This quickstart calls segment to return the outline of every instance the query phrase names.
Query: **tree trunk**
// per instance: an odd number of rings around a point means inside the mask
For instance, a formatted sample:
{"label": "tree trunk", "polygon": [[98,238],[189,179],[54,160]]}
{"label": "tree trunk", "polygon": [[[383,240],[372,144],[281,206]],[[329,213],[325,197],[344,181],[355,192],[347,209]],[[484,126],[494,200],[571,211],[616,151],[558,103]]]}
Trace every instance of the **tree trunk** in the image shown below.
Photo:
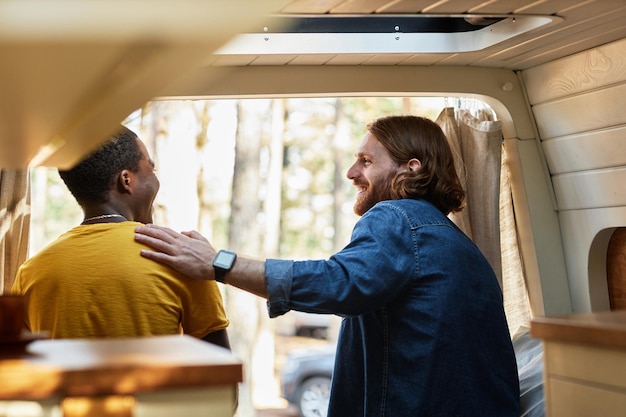
{"label": "tree trunk", "polygon": [[276,99],[272,101],[272,119],[271,134],[269,140],[269,159],[267,172],[267,185],[264,209],[265,219],[264,255],[267,257],[279,257],[280,232],[281,198],[284,150],[283,136],[285,132],[286,118],[285,100]]}
{"label": "tree trunk", "polygon": [[345,230],[343,208],[346,201],[345,194],[345,186],[350,183],[346,179],[342,161],[349,150],[351,136],[350,127],[350,122],[345,113],[342,99],[337,99],[335,106],[335,129],[334,136],[332,140],[332,152],[334,165],[333,184],[333,227],[334,231],[332,248],[333,253],[338,251],[343,248],[348,241],[350,232]]}
{"label": "tree trunk", "polygon": [[[235,150],[235,166],[232,189],[231,215],[229,220],[228,239],[229,248],[243,254],[262,256],[261,242],[263,238],[258,220],[262,210],[258,192],[262,189],[260,170],[260,151],[265,122],[268,118],[270,100],[247,100],[238,102],[238,119]],[[246,379],[240,387],[237,417],[248,417],[256,415],[254,404],[257,390],[261,388],[267,388],[273,384],[273,369],[274,357],[273,334],[270,329],[268,317],[264,300],[233,287],[226,287],[225,296],[228,314],[231,321],[229,331],[233,352],[244,362]]]}
{"label": "tree trunk", "polygon": [[[211,195],[211,185],[204,181],[205,173],[205,165],[201,162],[198,167],[197,178],[197,191],[199,203],[198,222],[198,228],[204,236],[212,236],[212,230],[213,214],[215,210],[214,200]],[[210,101],[205,101],[196,103],[195,110],[196,119],[198,120],[199,128],[197,133],[195,142],[196,152],[200,159],[204,162],[204,156],[208,143],[208,130],[211,119],[209,112],[210,105]]]}

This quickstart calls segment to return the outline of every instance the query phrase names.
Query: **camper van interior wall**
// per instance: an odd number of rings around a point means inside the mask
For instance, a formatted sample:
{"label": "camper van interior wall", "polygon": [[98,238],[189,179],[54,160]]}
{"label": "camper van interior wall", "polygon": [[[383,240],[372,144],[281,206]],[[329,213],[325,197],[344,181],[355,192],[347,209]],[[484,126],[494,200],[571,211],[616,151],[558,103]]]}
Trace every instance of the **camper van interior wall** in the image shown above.
{"label": "camper van interior wall", "polygon": [[[251,300],[232,284],[249,259],[330,259],[349,245],[356,219],[349,200],[369,193],[367,183],[346,184],[346,172],[358,143],[351,142],[369,122],[385,116],[423,116],[434,121],[443,113],[446,139],[459,155],[453,167],[465,175],[466,211],[450,224],[467,236],[496,273],[492,300],[503,308],[510,336],[530,327],[523,340],[532,353],[518,371],[523,416],[623,416],[626,402],[625,270],[626,179],[626,0],[609,0],[135,0],[131,2],[56,0],[0,0],[0,189],[0,293],[8,294],[18,269],[37,250],[58,237],[61,222],[76,222],[50,172],[67,169],[99,146],[122,123],[139,132],[154,156],[162,187],[152,218],[154,230],[195,231],[217,247],[237,252],[237,260],[217,288],[224,293],[234,335],[231,342],[247,370],[236,417],[288,412],[276,386],[276,374],[294,341],[325,340],[279,334],[263,300]],[[19,377],[5,377],[15,369],[11,360],[0,359],[0,417],[3,401],[30,400],[53,380],[62,384],[52,387],[63,391],[64,372],[39,381],[21,370],[35,369],[33,354],[60,353],[64,371],[85,362],[108,343],[71,344],[72,355],[63,355],[64,340],[21,341]],[[464,128],[458,118],[468,99],[488,106],[489,118],[470,123],[487,139],[454,141]],[[320,392],[313,413],[363,414],[350,402],[326,406],[326,379],[299,383],[301,393]],[[181,351],[159,344],[180,384],[192,386],[197,375],[180,362],[194,345],[186,342]],[[242,381],[236,374],[215,398],[202,397],[204,409],[232,417],[232,387]],[[389,387],[372,401],[397,406],[405,399],[419,397],[405,379],[398,389]],[[369,342],[380,339],[355,331],[333,347],[351,359],[363,351],[361,336]],[[128,396],[152,376],[124,373]],[[303,295],[302,287],[281,287],[275,275],[273,296],[284,290],[285,301]],[[321,313],[314,305],[323,288],[303,297],[310,314]],[[343,298],[331,306],[343,316],[352,316]],[[321,323],[314,328],[316,334],[332,337],[332,325]],[[95,387],[100,380],[87,372],[80,386]],[[415,317],[401,317],[388,327],[415,324]],[[344,374],[361,381],[353,367],[340,362]],[[423,105],[423,99],[446,99],[436,109]],[[421,159],[409,156],[399,162],[415,169]],[[450,399],[445,382],[433,398]],[[162,397],[169,406],[183,406],[181,398]],[[464,295],[461,301],[479,304],[481,297]],[[368,348],[368,359],[385,349]],[[456,253],[445,253],[441,261],[455,259]],[[484,330],[486,317],[472,323]],[[438,305],[442,317],[452,309]],[[392,230],[374,222],[383,233]],[[86,217],[115,212],[104,210]],[[485,341],[485,352],[495,345]],[[17,330],[7,323],[9,335]],[[384,270],[376,278],[389,278]]]}

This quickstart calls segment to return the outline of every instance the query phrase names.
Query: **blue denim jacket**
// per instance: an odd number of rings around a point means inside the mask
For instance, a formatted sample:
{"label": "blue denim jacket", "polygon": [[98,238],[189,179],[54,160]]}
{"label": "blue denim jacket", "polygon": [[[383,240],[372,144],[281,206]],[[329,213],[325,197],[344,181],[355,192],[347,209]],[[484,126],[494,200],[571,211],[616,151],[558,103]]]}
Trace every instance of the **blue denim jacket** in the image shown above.
{"label": "blue denim jacket", "polygon": [[477,247],[442,213],[427,201],[406,199],[380,202],[368,211],[356,224],[349,245],[328,260],[300,261],[266,260],[266,269],[269,314],[272,318],[291,310],[336,314],[344,317],[339,336],[329,409],[329,417],[372,416],[403,417],[458,417],[465,416],[488,417],[517,417],[519,412],[519,387],[516,363],[504,312],[501,291],[493,270]]}

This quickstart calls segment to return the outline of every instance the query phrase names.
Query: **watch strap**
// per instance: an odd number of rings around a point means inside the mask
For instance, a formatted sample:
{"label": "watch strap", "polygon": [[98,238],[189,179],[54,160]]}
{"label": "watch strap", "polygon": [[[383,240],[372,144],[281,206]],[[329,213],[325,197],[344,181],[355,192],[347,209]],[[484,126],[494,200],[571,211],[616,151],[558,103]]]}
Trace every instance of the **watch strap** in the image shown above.
{"label": "watch strap", "polygon": [[224,283],[226,273],[230,271],[237,257],[236,253],[223,249],[219,250],[214,259],[212,264],[214,268],[215,281],[222,283]]}
{"label": "watch strap", "polygon": [[224,283],[225,277],[227,271],[223,269],[216,267],[214,267],[215,271],[214,272],[215,277],[215,281],[222,283]]}

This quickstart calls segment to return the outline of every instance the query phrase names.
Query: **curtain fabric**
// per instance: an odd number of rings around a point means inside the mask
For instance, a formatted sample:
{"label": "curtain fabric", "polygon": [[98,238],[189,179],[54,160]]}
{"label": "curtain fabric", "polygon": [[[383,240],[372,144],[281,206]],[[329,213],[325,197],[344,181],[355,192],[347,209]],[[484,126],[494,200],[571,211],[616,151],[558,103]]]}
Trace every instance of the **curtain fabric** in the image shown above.
{"label": "curtain fabric", "polygon": [[455,165],[461,168],[458,172],[466,192],[466,206],[460,214],[453,213],[450,218],[476,243],[490,263],[495,272],[502,288],[502,281],[500,251],[500,238],[499,233],[500,225],[499,204],[502,136],[501,125],[499,121],[480,120],[471,115],[468,110],[463,109],[456,111],[451,108],[446,108],[440,115],[437,120],[447,137],[459,160]]}
{"label": "curtain fabric", "polygon": [[436,121],[442,128],[447,137],[453,152],[458,175],[466,193],[466,207],[460,212],[450,214],[451,220],[475,242],[492,266],[503,291],[505,309],[511,334],[515,333],[520,326],[528,325],[530,318],[530,311],[519,252],[508,175],[508,171],[503,163],[503,139],[501,122],[493,120],[493,113],[479,108],[473,115],[469,110],[447,107],[441,112]]}
{"label": "curtain fabric", "polygon": [[503,151],[503,160],[502,164],[500,202],[500,225],[502,270],[504,306],[511,335],[519,333],[521,329],[529,326],[531,316],[530,311],[530,305],[517,238],[515,217],[509,175],[508,164]]}
{"label": "curtain fabric", "polygon": [[18,268],[26,259],[28,251],[28,244],[30,213],[30,195],[28,170],[0,170],[0,294],[8,294],[15,278]]}

